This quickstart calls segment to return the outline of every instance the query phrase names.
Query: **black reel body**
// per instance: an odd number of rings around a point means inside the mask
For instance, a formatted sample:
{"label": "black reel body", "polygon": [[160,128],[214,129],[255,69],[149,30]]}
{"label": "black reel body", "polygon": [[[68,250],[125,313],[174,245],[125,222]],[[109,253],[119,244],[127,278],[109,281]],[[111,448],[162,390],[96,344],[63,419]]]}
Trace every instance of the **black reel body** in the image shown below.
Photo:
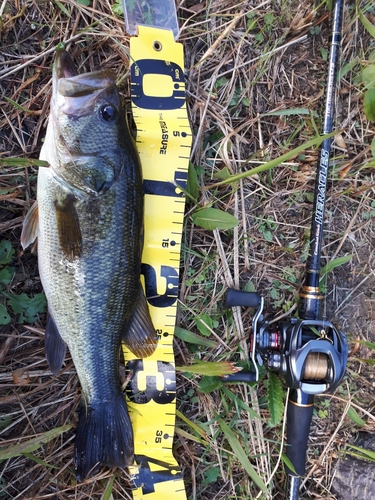
{"label": "black reel body", "polygon": [[292,389],[299,389],[308,394],[315,395],[335,390],[344,376],[348,351],[348,345],[345,335],[330,322],[317,320],[299,320],[293,318],[288,321],[279,322],[271,332],[272,325],[265,322],[259,325],[259,329],[256,335],[256,349],[265,361],[269,369],[283,376],[288,387]]}
{"label": "black reel body", "polygon": [[[315,395],[335,390],[344,376],[348,354],[348,345],[346,336],[331,323],[323,320],[300,320],[293,318],[287,321],[282,321],[271,324],[263,318],[263,298],[255,292],[243,292],[231,289],[227,292],[226,303],[227,307],[240,306],[258,308],[253,318],[252,329],[250,336],[250,356],[256,372],[251,381],[257,381],[259,377],[258,365],[266,364],[269,369],[281,375],[290,389],[299,389],[309,395]],[[240,381],[249,382],[249,373],[239,372],[232,381],[231,374],[223,379],[229,382]]]}

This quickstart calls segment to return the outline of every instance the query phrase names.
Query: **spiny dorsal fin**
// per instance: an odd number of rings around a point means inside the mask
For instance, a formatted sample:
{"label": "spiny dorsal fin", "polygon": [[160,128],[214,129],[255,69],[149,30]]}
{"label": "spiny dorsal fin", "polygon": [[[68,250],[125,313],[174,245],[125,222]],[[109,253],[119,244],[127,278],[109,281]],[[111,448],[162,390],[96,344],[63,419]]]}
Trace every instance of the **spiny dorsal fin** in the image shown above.
{"label": "spiny dorsal fin", "polygon": [[134,354],[140,358],[145,358],[151,356],[157,347],[157,336],[150,315],[146,299],[142,287],[140,287],[141,289],[135,311],[129,325],[128,330],[124,333],[123,338],[124,342],[131,351]]}
{"label": "spiny dorsal fin", "polygon": [[74,203],[74,198],[72,195],[68,195],[63,201],[55,201],[56,215],[57,225],[60,243],[62,249],[68,259],[73,260],[73,259],[81,256],[82,252],[82,237],[80,228],[78,215]]}
{"label": "spiny dorsal fin", "polygon": [[29,245],[33,243],[37,237],[39,216],[38,215],[38,205],[36,201],[30,209],[27,214],[24,220],[23,225],[21,236],[21,245],[25,250]]}

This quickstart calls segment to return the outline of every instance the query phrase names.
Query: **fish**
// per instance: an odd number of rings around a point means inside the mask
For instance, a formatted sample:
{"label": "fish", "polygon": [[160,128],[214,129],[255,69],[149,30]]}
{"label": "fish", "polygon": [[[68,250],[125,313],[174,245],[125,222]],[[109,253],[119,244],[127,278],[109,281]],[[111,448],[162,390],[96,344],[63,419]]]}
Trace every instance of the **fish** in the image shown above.
{"label": "fish", "polygon": [[101,466],[125,468],[134,463],[134,443],[132,427],[119,377],[119,355],[122,340],[139,359],[152,355],[157,346],[157,338],[140,280],[143,239],[143,194],[141,166],[133,137],[126,119],[126,114],[112,73],[108,68],[79,74],[66,49],[56,51],[52,80],[52,95],[45,139],[39,158],[48,162],[48,166],[39,167],[36,201],[26,215],[21,236],[21,243],[24,250],[37,239],[39,273],[48,304],[48,316],[45,333],[45,349],[47,361],[53,374],[57,375],[62,367],[68,345],[80,382],[82,397],[75,439],[74,462],[77,479],[81,481],[97,472]]}

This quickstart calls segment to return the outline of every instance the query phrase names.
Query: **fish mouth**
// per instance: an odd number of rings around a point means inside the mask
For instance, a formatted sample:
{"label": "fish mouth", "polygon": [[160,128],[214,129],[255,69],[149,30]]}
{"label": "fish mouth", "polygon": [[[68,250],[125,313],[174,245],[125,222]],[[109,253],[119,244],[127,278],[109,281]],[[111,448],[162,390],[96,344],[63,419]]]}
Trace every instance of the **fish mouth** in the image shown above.
{"label": "fish mouth", "polygon": [[54,67],[55,75],[57,80],[61,78],[70,78],[78,75],[78,72],[71,58],[68,53],[64,50],[57,50],[55,58],[55,69]]}
{"label": "fish mouth", "polygon": [[115,85],[115,80],[112,71],[105,69],[87,73],[79,74],[73,62],[68,53],[64,50],[60,50],[56,52],[53,79],[54,79],[55,87],[60,95],[66,97],[79,97],[88,95]]}

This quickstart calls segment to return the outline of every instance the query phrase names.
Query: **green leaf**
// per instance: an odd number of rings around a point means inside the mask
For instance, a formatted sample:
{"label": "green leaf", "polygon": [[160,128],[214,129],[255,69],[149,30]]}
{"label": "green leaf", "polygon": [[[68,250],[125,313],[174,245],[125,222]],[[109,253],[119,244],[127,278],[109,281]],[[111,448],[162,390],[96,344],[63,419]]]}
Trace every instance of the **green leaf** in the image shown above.
{"label": "green leaf", "polygon": [[326,281],[327,275],[334,269],[345,264],[351,260],[352,256],[351,254],[345,256],[337,258],[329,262],[321,269],[320,276],[321,276],[320,281],[320,286],[324,286]]}
{"label": "green leaf", "polygon": [[220,388],[223,384],[222,379],[221,377],[203,376],[198,385],[198,389],[201,393],[208,394]]}
{"label": "green leaf", "polygon": [[112,11],[117,15],[121,16],[125,13],[124,12],[123,6],[121,0],[119,0],[119,3],[114,3],[112,6]]}
{"label": "green leaf", "polygon": [[21,324],[25,323],[35,323],[38,318],[38,314],[45,312],[47,306],[47,302],[44,293],[37,294],[33,297],[29,297],[24,293],[17,295],[4,292],[3,291],[3,295],[8,299],[8,305],[10,306],[14,313],[19,315],[18,319]]}
{"label": "green leaf", "polygon": [[375,122],[375,88],[371,88],[365,92],[364,97],[363,105],[364,107],[364,111],[367,119]]}
{"label": "green leaf", "polygon": [[55,0],[56,5],[57,5],[64,14],[68,17],[70,17],[70,13],[69,12],[65,7],[59,0]]}
{"label": "green leaf", "polygon": [[198,210],[192,214],[192,219],[196,225],[205,229],[211,230],[218,229],[225,230],[235,228],[238,224],[238,220],[232,215],[219,209],[211,208],[207,208]]}
{"label": "green leaf", "polygon": [[366,18],[361,10],[359,10],[359,16],[362,23],[366,29],[371,35],[374,39],[375,37],[375,26]]}
{"label": "green leaf", "polygon": [[375,86],[375,65],[370,65],[363,69],[362,74],[362,79],[368,89]]}
{"label": "green leaf", "polygon": [[10,323],[11,319],[11,318],[8,313],[6,307],[2,304],[0,302],[0,325],[5,325]]}
{"label": "green leaf", "polygon": [[372,155],[375,159],[375,137],[374,137],[371,143],[371,149]]}
{"label": "green leaf", "polygon": [[229,171],[228,167],[224,167],[224,168],[214,174],[213,177],[219,179],[227,179],[231,174],[230,169]]}
{"label": "green leaf", "polygon": [[375,350],[375,343],[374,343],[367,341],[358,341],[358,342],[363,344],[367,346],[369,348]]}
{"label": "green leaf", "polygon": [[199,182],[198,175],[193,163],[189,163],[188,173],[187,188],[187,192],[196,200],[198,199],[199,193]]}
{"label": "green leaf", "polygon": [[12,417],[9,415],[5,413],[0,413],[0,430],[2,430],[8,427],[12,422]]}
{"label": "green leaf", "polygon": [[284,411],[283,394],[281,382],[275,373],[269,372],[268,381],[267,393],[268,405],[270,413],[270,419],[269,423],[271,426],[275,426],[279,424],[281,420]]}
{"label": "green leaf", "polygon": [[54,439],[73,427],[72,423],[51,430],[46,432],[41,435],[15,445],[5,448],[0,449],[0,460],[4,460],[16,457],[21,455],[25,453],[31,453],[35,451],[47,443]]}
{"label": "green leaf", "polygon": [[366,422],[361,418],[356,410],[351,406],[348,411],[347,414],[350,419],[355,423],[360,426],[362,426],[366,425]]}
{"label": "green leaf", "polygon": [[202,334],[202,335],[209,336],[211,335],[211,331],[213,328],[213,323],[211,318],[208,314],[204,313],[203,313],[195,319],[195,322],[197,327]]}
{"label": "green leaf", "polygon": [[0,271],[0,283],[7,285],[8,284],[11,282],[15,269],[12,267],[7,267],[1,270]]}
{"label": "green leaf", "polygon": [[192,365],[188,365],[176,366],[176,370],[183,372],[194,373],[194,374],[212,376],[223,376],[227,374],[231,374],[240,371],[234,364],[234,363],[226,361],[213,362],[196,361]]}
{"label": "green leaf", "polygon": [[1,240],[0,243],[0,265],[4,265],[12,261],[13,256],[15,252],[10,241],[6,240]]}
{"label": "green leaf", "polygon": [[356,358],[356,362],[357,361],[370,365],[375,365],[375,359],[368,359],[360,358]]}
{"label": "green leaf", "polygon": [[267,117],[268,116],[282,116],[301,115],[310,115],[310,113],[315,114],[317,117],[317,112],[312,112],[307,108],[293,108],[289,109],[284,109],[270,112],[263,115],[263,116]]}
{"label": "green leaf", "polygon": [[281,456],[282,460],[284,463],[289,469],[291,471],[294,473],[296,473],[295,469],[292,463],[288,457],[283,453]]}
{"label": "green leaf", "polygon": [[222,431],[226,437],[231,448],[243,467],[257,486],[258,487],[265,492],[267,491],[267,487],[261,478],[255,470],[249,460],[246,453],[242,447],[238,439],[230,428],[223,419],[219,418],[217,420],[220,427]]}
{"label": "green leaf", "polygon": [[337,80],[338,81],[339,81],[358,64],[358,58],[355,58],[341,68],[338,73]]}
{"label": "green leaf", "polygon": [[220,468],[217,466],[213,467],[211,467],[206,471],[204,473],[204,479],[202,483],[202,485],[207,485],[213,483],[215,483],[220,475]]}
{"label": "green leaf", "polygon": [[177,338],[184,341],[185,342],[210,348],[214,348],[217,346],[217,342],[204,338],[199,335],[195,333],[179,327],[175,327],[175,331],[174,332]]}
{"label": "green leaf", "polygon": [[8,482],[7,481],[4,477],[0,477],[0,498],[9,498],[7,491]]}

